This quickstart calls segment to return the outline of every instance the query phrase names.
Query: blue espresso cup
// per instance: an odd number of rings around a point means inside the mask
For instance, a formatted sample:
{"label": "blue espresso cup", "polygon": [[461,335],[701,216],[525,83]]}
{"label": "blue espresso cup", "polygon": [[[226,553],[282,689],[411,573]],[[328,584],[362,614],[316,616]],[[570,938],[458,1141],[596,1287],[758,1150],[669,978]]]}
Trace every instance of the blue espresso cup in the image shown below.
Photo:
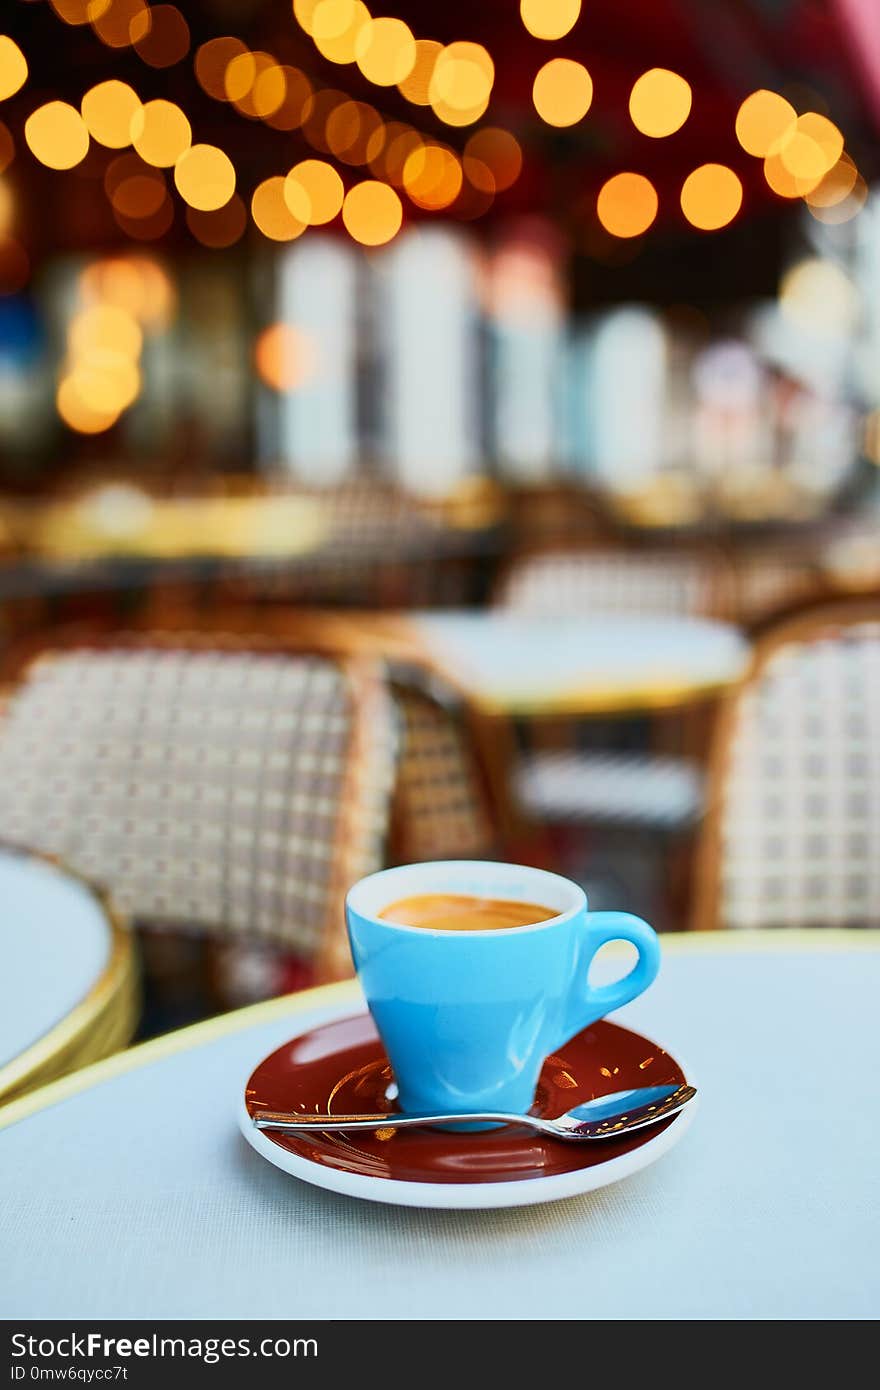
{"label": "blue espresso cup", "polygon": [[[364,878],[349,891],[346,906],[350,944],[359,979],[394,1072],[401,1110],[450,1114],[489,1110],[526,1113],[532,1105],[542,1063],[572,1036],[643,992],[655,980],[660,964],[660,945],[654,930],[639,918],[624,912],[589,912],[583,889],[561,876],[534,868],[486,861],[444,861],[391,868]],[[420,894],[459,894],[540,904],[558,914],[534,925],[483,931],[457,931],[407,927],[378,916],[394,902]],[[589,982],[590,965],[601,946],[619,939],[635,945],[639,958],[631,971],[616,982],[596,987]]]}

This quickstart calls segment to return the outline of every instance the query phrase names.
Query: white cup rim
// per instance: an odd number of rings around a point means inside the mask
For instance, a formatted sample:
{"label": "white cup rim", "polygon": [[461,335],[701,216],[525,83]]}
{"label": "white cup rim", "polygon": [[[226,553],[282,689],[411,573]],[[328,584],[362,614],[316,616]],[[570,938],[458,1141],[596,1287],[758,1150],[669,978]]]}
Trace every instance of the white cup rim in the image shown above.
{"label": "white cup rim", "polygon": [[[442,860],[395,866],[370,874],[353,885],[346,895],[346,909],[380,927],[417,936],[466,940],[533,933],[557,928],[588,908],[587,898],[583,889],[571,880],[548,870],[500,861]],[[568,903],[553,916],[539,922],[516,927],[462,932],[448,929],[415,927],[382,919],[378,913],[398,898],[430,892],[453,892],[471,891],[474,895],[544,903],[548,907],[554,907],[564,897]],[[472,885],[474,880],[484,878],[492,883],[481,892]],[[536,884],[534,889],[519,886],[522,880]],[[402,884],[418,885],[404,890]]]}

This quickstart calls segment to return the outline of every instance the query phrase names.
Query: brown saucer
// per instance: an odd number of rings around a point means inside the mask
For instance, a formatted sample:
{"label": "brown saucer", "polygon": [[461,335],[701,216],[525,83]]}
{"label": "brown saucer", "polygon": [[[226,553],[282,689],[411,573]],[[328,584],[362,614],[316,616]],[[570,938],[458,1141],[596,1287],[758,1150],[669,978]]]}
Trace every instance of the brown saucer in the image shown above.
{"label": "brown saucer", "polygon": [[[260,1131],[262,1139],[309,1163],[362,1178],[436,1184],[494,1184],[552,1177],[606,1165],[653,1142],[670,1126],[681,1125],[681,1115],[624,1139],[577,1145],[540,1137],[528,1130],[512,1128],[465,1134],[436,1130],[394,1130],[392,1105],[385,1096],[392,1079],[391,1068],[369,1013],[324,1023],[285,1044],[260,1063],[247,1083],[245,1102],[250,1117],[267,1110],[312,1113],[389,1112],[389,1126],[371,1133],[284,1135]],[[558,1053],[547,1058],[540,1076],[533,1113],[554,1117],[592,1098],[643,1085],[682,1084],[687,1078],[678,1063],[656,1044],[621,1026],[602,1020],[571,1039]],[[632,1171],[641,1164],[614,1165]]]}

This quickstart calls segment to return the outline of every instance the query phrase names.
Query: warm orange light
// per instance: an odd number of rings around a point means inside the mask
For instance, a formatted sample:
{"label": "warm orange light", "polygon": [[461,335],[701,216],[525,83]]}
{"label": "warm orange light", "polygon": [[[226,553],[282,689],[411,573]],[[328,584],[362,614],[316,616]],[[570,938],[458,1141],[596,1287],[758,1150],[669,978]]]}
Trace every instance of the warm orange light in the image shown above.
{"label": "warm orange light", "polygon": [[323,225],[335,219],[343,204],[344,185],[337,171],[329,164],[322,160],[307,159],[294,166],[282,182],[287,207],[294,218],[308,225]]}
{"label": "warm orange light", "polygon": [[140,392],[141,380],[140,372],[135,362],[109,354],[79,363],[74,363],[68,378],[71,390],[86,409],[97,415],[112,415],[120,413],[132,404]]}
{"label": "warm orange light", "polygon": [[501,128],[493,127],[484,127],[469,138],[464,151],[464,170],[471,183],[483,192],[492,193],[504,191],[515,183],[522,169],[522,153],[519,143],[511,133]]}
{"label": "warm orange light", "polygon": [[624,172],[609,179],[603,186],[598,196],[597,213],[602,226],[615,237],[629,238],[643,234],[655,220],[658,209],[658,197],[653,185],[646,177],[636,173]]}
{"label": "warm orange light", "polygon": [[56,396],[56,407],[63,422],[70,428],[79,433],[90,434],[101,433],[111,428],[117,421],[120,412],[114,411],[96,412],[86,405],[80,397],[75,378],[67,375],[59,384]]}
{"label": "warm orange light", "polygon": [[264,120],[279,110],[284,104],[287,88],[286,72],[284,67],[272,61],[269,66],[258,72],[249,96],[249,109],[245,108],[247,113]]}
{"label": "warm orange light", "polygon": [[112,149],[121,149],[131,144],[131,126],[134,116],[141,108],[141,102],[135,91],[126,83],[112,79],[98,84],[84,94],[81,104],[81,114],[91,136],[101,144]]}
{"label": "warm orange light", "polygon": [[273,128],[287,130],[299,128],[311,113],[313,102],[312,86],[307,77],[299,69],[283,64],[280,70],[284,75],[285,89],[283,101],[277,109],[267,114],[262,118]]}
{"label": "warm orange light", "polygon": [[236,57],[247,52],[246,46],[237,38],[225,36],[210,40],[200,46],[196,52],[194,63],[196,77],[203,89],[214,99],[226,101],[225,76],[228,66]]}
{"label": "warm orange light", "polygon": [[825,117],[815,112],[808,112],[798,118],[794,130],[781,140],[775,150],[786,169],[796,178],[814,185],[814,180],[823,178],[837,162],[843,151],[843,136],[837,127]]}
{"label": "warm orange light", "polygon": [[115,190],[111,201],[115,210],[125,218],[140,219],[153,217],[159,211],[166,199],[167,195],[165,180],[160,171],[148,169],[143,173],[134,175],[121,181]]}
{"label": "warm orange light", "polygon": [[146,163],[159,167],[172,167],[191,145],[192,134],[190,124],[184,113],[175,103],[162,99],[157,99],[148,102],[135,112],[131,124],[131,141],[134,148]]}
{"label": "warm orange light", "polygon": [[236,177],[234,168],[226,153],[211,144],[198,144],[190,147],[178,160],[174,168],[175,184],[181,196],[190,206],[203,211],[218,209],[228,202],[235,191]]}
{"label": "warm orange light", "polygon": [[116,223],[127,236],[142,242],[158,240],[170,230],[174,222],[175,208],[174,201],[167,197],[156,212],[148,217],[134,218],[126,217],[114,208],[113,212]]}
{"label": "warm orange light", "polygon": [[157,4],[133,18],[129,30],[131,41],[142,61],[155,68],[169,67],[182,60],[190,50],[190,31],[186,19],[176,6],[169,4]]}
{"label": "warm orange light", "polygon": [[379,113],[368,103],[351,101],[340,104],[330,115],[325,126],[325,139],[331,153],[346,163],[360,165],[367,162],[367,150],[372,137],[382,123]]}
{"label": "warm orange light", "polygon": [[49,0],[58,17],[70,25],[84,25],[107,11],[110,7],[112,0]]}
{"label": "warm orange light", "polygon": [[557,58],[549,61],[537,73],[533,86],[533,102],[538,115],[548,124],[557,127],[569,127],[580,121],[586,114],[592,102],[593,88],[591,77],[583,65],[570,59]]}
{"label": "warm orange light", "polygon": [[265,236],[272,240],[282,242],[290,241],[301,235],[307,226],[306,220],[295,216],[291,211],[285,199],[285,179],[279,175],[265,180],[258,185],[253,194],[251,204],[251,214],[256,225]]}
{"label": "warm orange light", "polygon": [[12,227],[14,207],[12,194],[7,182],[3,179],[0,183],[0,239],[6,239]]}
{"label": "warm orange light", "polygon": [[764,159],[763,169],[765,179],[769,187],[780,196],[789,199],[805,196],[818,186],[822,178],[821,171],[814,173],[813,178],[802,178],[793,174],[783,161],[779,153],[773,153]]}
{"label": "warm orange light", "polygon": [[581,0],[520,0],[520,10],[522,21],[525,27],[534,37],[544,40],[553,40],[561,38],[571,30],[579,17],[581,6]]}
{"label": "warm orange light", "polygon": [[204,246],[216,249],[227,247],[236,243],[244,233],[247,223],[247,209],[238,194],[234,194],[225,206],[216,210],[207,212],[188,207],[186,211],[186,222],[194,237]]}
{"label": "warm orange light", "polygon": [[89,135],[86,125],[79,113],[70,104],[60,101],[52,101],[36,109],[25,122],[25,139],[34,156],[47,167],[59,170],[71,168],[82,160],[88,151]]}
{"label": "warm orange light", "polygon": [[89,6],[89,18],[94,32],[108,47],[121,48],[130,46],[132,42],[132,26],[138,23],[149,22],[149,8],[144,0],[110,0],[109,5],[100,0],[99,5]]}
{"label": "warm orange light", "polygon": [[837,162],[816,187],[806,195],[806,201],[812,207],[832,207],[841,202],[850,194],[858,179],[858,171],[854,163],[846,154],[842,154]]}
{"label": "warm orange light", "polygon": [[0,120],[0,173],[4,172],[8,167],[14,158],[15,154],[15,146],[13,138],[7,126]]}
{"label": "warm orange light", "polygon": [[68,332],[68,346],[73,359],[92,359],[101,354],[109,354],[136,361],[141,351],[143,336],[141,330],[131,313],[114,305],[98,304],[80,311],[71,321]]}
{"label": "warm orange light", "polygon": [[376,85],[391,86],[402,82],[413,69],[416,59],[416,46],[411,30],[402,20],[385,17],[370,20],[359,29],[355,45],[355,55],[358,66],[365,77]]}
{"label": "warm orange light", "polygon": [[306,335],[293,327],[279,322],[269,326],[258,335],[254,349],[254,359],[257,372],[264,384],[279,392],[293,390],[302,385],[312,373],[314,362],[314,354],[312,346]]}
{"label": "warm orange light", "polygon": [[403,172],[407,160],[412,151],[420,148],[423,143],[422,138],[413,128],[401,123],[391,122],[381,131],[375,133],[368,145],[368,162],[371,170],[381,181],[385,181],[399,187],[403,185]]}
{"label": "warm orange light", "polygon": [[28,76],[28,66],[23,53],[13,39],[6,35],[0,34],[0,101],[9,98],[23,86]]}
{"label": "warm orange light", "polygon": [[322,0],[293,0],[293,12],[300,26],[307,34],[311,34],[313,14]]}
{"label": "warm orange light", "polygon": [[743,194],[741,182],[735,172],[722,164],[708,163],[694,170],[685,180],[681,194],[681,207],[686,218],[695,227],[702,230],[715,230],[729,224],[738,213],[742,204]]}
{"label": "warm orange light", "polygon": [[345,93],[332,89],[323,88],[315,92],[306,118],[303,123],[302,129],[306,139],[313,147],[323,153],[329,153],[329,148],[326,138],[326,125],[334,111],[349,100]]}
{"label": "warm orange light", "polygon": [[629,101],[629,112],[634,125],[642,133],[653,138],[667,137],[682,127],[690,114],[692,99],[691,89],[687,81],[676,73],[663,68],[653,68],[639,77],[633,86]]}
{"label": "warm orange light", "polygon": [[342,216],[345,227],[353,239],[366,246],[377,246],[389,242],[398,232],[402,223],[402,206],[398,195],[389,185],[373,180],[367,180],[353,186],[346,196],[342,210]]}
{"label": "warm orange light", "polygon": [[429,86],[430,101],[435,114],[448,125],[461,126],[473,123],[486,110],[494,81],[494,63],[484,46],[469,42],[455,42],[445,47],[436,59]]}
{"label": "warm orange light", "polygon": [[735,128],[737,137],[742,148],[751,155],[763,158],[773,153],[780,143],[793,132],[797,121],[797,115],[791,104],[777,93],[761,88],[742,101],[737,115]]}
{"label": "warm orange light", "polygon": [[371,20],[370,12],[362,0],[319,0],[312,17],[312,38],[321,55],[338,65],[356,62],[359,37]]}
{"label": "warm orange light", "polygon": [[417,39],[415,45],[416,51],[415,62],[410,72],[398,85],[400,92],[412,104],[426,106],[430,104],[430,85],[437,59],[444,46],[437,41],[426,39]]}
{"label": "warm orange light", "polygon": [[429,143],[421,146],[410,154],[406,161],[403,172],[403,182],[407,193],[413,202],[424,209],[434,211],[447,207],[455,201],[461,189],[463,180],[461,164],[452,151],[445,146]]}
{"label": "warm orange light", "polygon": [[842,199],[830,205],[815,205],[808,201],[807,206],[810,213],[816,220],[828,225],[840,225],[850,220],[860,212],[867,199],[868,189],[863,178],[858,174],[852,187]]}

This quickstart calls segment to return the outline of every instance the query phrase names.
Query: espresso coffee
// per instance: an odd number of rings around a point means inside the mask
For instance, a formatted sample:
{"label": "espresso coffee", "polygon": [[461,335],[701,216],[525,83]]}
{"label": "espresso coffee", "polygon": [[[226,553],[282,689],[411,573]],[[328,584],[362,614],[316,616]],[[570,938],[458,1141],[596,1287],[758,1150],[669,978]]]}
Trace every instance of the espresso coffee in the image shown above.
{"label": "espresso coffee", "polygon": [[380,918],[401,925],[412,927],[456,932],[501,930],[527,926],[548,920],[559,915],[558,911],[542,905],[514,900],[487,898],[469,895],[428,893],[410,896],[396,901],[377,914]]}

